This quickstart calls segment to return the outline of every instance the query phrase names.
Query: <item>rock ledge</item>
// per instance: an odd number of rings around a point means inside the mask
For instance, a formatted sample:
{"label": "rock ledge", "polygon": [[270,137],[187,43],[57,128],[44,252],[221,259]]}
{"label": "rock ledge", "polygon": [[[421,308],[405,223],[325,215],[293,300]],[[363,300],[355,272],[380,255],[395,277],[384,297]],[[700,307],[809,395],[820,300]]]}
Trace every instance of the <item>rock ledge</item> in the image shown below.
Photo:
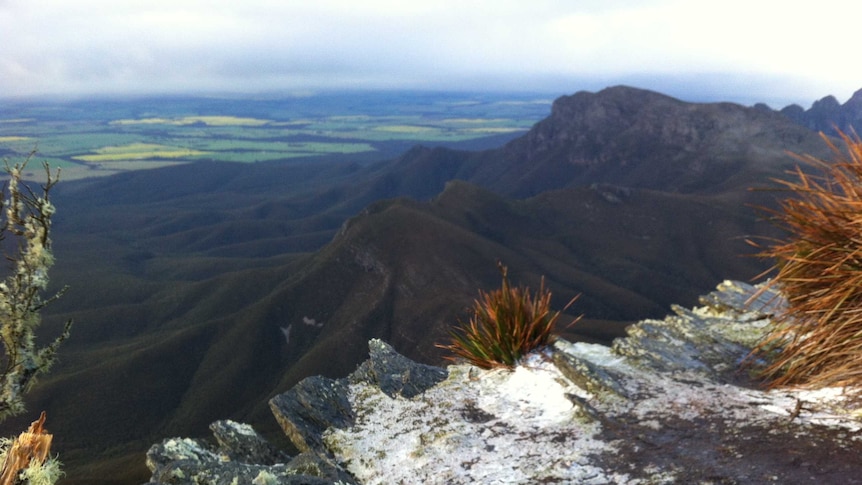
{"label": "rock ledge", "polygon": [[783,301],[770,291],[749,302],[757,288],[729,280],[701,299],[702,307],[689,309],[674,306],[674,315],[633,325],[612,347],[562,341],[527,357],[515,370],[484,370],[457,364],[446,370],[410,361],[379,340],[370,341],[370,358],[347,378],[335,380],[312,376],[269,402],[276,419],[302,454],[289,458],[269,445],[246,425],[220,421],[212,426],[218,445],[209,445],[198,440],[170,439],[150,448],[147,464],[153,472],[152,484],[449,483],[862,483],[860,422],[838,389],[762,391],[738,367]]}

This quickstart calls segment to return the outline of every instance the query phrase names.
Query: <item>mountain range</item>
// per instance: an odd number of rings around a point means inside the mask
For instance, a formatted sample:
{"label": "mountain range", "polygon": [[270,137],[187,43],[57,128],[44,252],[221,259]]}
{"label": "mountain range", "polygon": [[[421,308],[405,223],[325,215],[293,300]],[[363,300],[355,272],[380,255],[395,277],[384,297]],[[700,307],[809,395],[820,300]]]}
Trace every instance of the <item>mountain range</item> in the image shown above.
{"label": "mountain range", "polygon": [[[512,281],[536,288],[544,275],[559,307],[575,295],[582,295],[563,320],[585,315],[580,323],[560,330],[567,339],[608,343],[634,320],[664,316],[670,304],[690,305],[722,279],[753,279],[770,265],[754,257],[744,239],[779,235],[752,205],[770,205],[776,194],[751,188],[768,188],[796,163],[786,152],[830,155],[817,133],[781,112],[726,103],[690,104],[658,93],[622,86],[593,93],[581,92],[555,100],[550,115],[523,136],[495,149],[471,151],[416,146],[395,159],[366,164],[343,161],[244,165],[212,162],[121,174],[107,178],[62,183],[56,187],[55,266],[51,281],[71,287],[64,297],[45,309],[45,335],[55,334],[66,319],[74,319],[73,337],[61,348],[60,362],[29,395],[29,409],[46,409],[56,449],[68,466],[66,483],[140,483],[148,478],[142,455],[149,445],[167,436],[204,435],[210,422],[228,418],[250,422],[266,434],[279,435],[265,400],[310,375],[343,377],[367,356],[367,340],[380,337],[413,360],[440,365],[448,328],[465,317],[478,290],[499,286],[498,260],[507,265]],[[28,421],[24,417],[3,423],[8,435]]]}
{"label": "mountain range", "polygon": [[813,130],[833,135],[837,134],[837,130],[847,133],[857,133],[862,132],[862,90],[858,90],[842,105],[832,94],[817,101],[807,110],[797,104],[793,104],[783,108],[780,112],[796,122]]}

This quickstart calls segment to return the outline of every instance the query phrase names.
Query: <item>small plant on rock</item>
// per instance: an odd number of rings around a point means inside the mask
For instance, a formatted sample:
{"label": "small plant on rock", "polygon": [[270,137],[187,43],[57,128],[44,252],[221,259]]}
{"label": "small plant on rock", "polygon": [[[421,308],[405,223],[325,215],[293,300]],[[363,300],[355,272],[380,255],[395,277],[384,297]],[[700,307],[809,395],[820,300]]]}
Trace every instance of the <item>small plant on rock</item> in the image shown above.
{"label": "small plant on rock", "polygon": [[[552,313],[550,309],[551,292],[544,287],[544,277],[535,295],[526,287],[512,287],[509,282],[506,267],[498,262],[502,277],[502,288],[488,292],[479,291],[479,299],[474,301],[473,314],[469,322],[451,330],[451,344],[439,346],[454,354],[449,360],[465,359],[472,364],[482,368],[490,368],[503,366],[512,367],[526,353],[553,342],[552,332],[561,312]],[[576,295],[562,311],[567,309],[577,299]]]}
{"label": "small plant on rock", "polygon": [[787,300],[786,310],[776,317],[773,325],[756,350],[757,355],[766,356],[771,363],[762,371],[771,386],[804,385],[815,387],[846,385],[859,389],[862,384],[862,140],[841,133],[846,150],[841,149],[824,136],[836,159],[833,164],[811,156],[796,156],[801,161],[815,169],[816,174],[809,174],[798,167],[794,173],[797,181],[778,181],[794,196],[781,202],[778,210],[769,211],[772,217],[790,235],[763,250],[760,256],[772,259],[777,272],[769,284],[779,289]]}

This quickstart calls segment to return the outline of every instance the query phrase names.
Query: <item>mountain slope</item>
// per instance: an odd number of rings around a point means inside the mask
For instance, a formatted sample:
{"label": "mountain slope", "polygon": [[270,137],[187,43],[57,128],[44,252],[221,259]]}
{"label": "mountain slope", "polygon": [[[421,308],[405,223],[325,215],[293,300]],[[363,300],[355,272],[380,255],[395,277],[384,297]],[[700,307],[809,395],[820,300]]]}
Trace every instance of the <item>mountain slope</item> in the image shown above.
{"label": "mountain slope", "polygon": [[[438,363],[446,327],[462,317],[478,289],[498,286],[497,259],[507,263],[513,280],[536,287],[544,274],[560,308],[574,294],[584,294],[570,313],[587,315],[567,336],[607,342],[630,321],[665,314],[670,303],[691,304],[720,279],[751,279],[765,264],[744,256],[743,236],[769,234],[772,229],[742,204],[761,195],[747,192],[749,186],[763,186],[793,163],[781,150],[819,153],[823,144],[814,134],[780,116],[738,106],[692,104],[633,88],[613,88],[597,93],[580,93],[556,101],[552,115],[524,136],[499,149],[476,152],[416,147],[397,159],[366,165],[338,162],[244,165],[202,163],[57,186],[56,265],[51,280],[72,287],[65,297],[47,308],[46,333],[55,332],[67,317],[79,322],[61,352],[61,362],[33,393],[30,408],[48,410],[58,452],[70,466],[69,483],[138,483],[146,478],[142,450],[164,436],[203,434],[208,423],[221,418],[249,419],[264,429],[276,427],[263,403],[307,375],[343,376],[365,357],[368,338],[382,338],[413,359]],[[29,416],[3,423],[11,431],[27,425]]]}
{"label": "mountain slope", "polygon": [[756,181],[779,175],[794,164],[785,151],[828,155],[817,134],[796,124],[779,114],[727,103],[688,103],[654,92],[621,86],[594,93],[582,92],[559,98],[554,102],[550,116],[536,124],[527,134],[508,143],[500,149],[477,152],[466,158],[460,153],[443,149],[411,151],[400,160],[401,170],[407,172],[411,161],[417,167],[440,166],[457,177],[506,195],[520,197],[535,195],[545,190],[602,183],[682,193],[713,193],[744,192]]}

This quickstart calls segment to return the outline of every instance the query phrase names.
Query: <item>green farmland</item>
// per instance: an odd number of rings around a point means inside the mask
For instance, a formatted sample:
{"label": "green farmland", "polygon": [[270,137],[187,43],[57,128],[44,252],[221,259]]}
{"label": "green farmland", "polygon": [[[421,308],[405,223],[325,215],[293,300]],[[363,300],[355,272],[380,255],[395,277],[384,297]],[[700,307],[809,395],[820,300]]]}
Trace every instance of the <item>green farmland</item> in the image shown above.
{"label": "green farmland", "polygon": [[317,157],[339,157],[364,162],[394,157],[414,144],[456,146],[472,148],[501,143],[522,133],[550,111],[550,98],[539,95],[492,95],[405,93],[334,94],[266,99],[180,98],[51,102],[6,100],[0,107],[0,156],[11,160],[22,159],[35,148],[39,159],[61,168],[65,180],[200,161],[216,161],[246,163],[284,163]]}

